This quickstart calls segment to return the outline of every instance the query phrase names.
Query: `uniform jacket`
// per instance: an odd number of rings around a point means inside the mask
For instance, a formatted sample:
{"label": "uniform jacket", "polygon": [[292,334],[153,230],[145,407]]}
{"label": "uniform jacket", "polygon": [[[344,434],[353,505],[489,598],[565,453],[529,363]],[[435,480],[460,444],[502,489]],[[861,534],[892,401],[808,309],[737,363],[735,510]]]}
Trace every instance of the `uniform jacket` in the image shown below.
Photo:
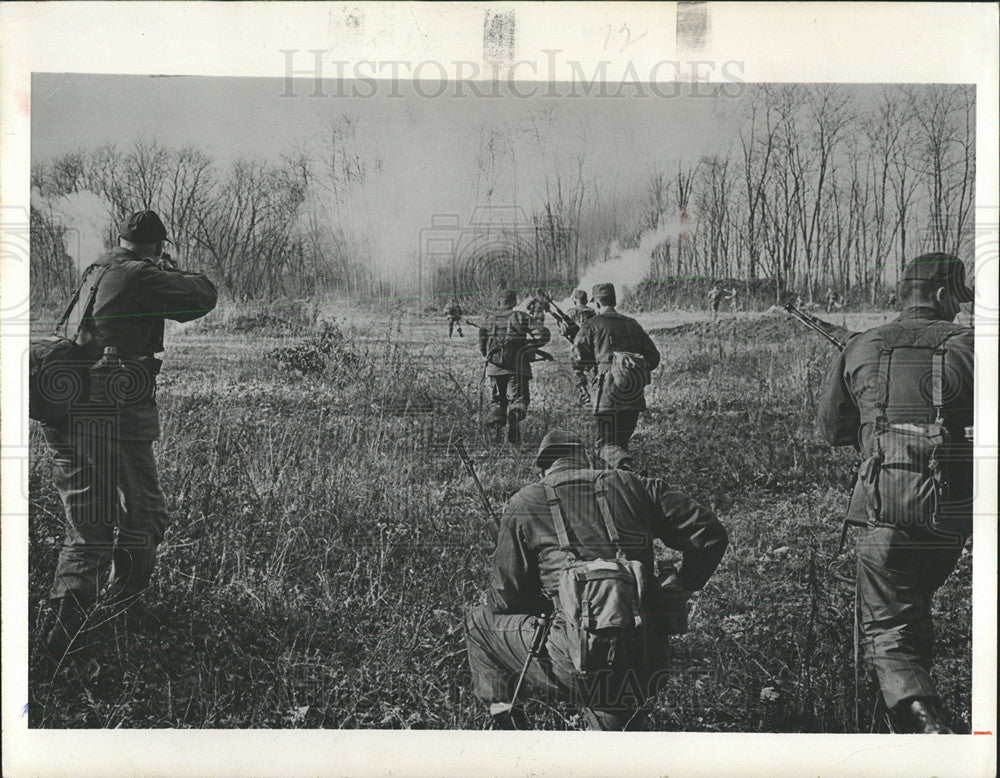
{"label": "uniform jacket", "polygon": [[[533,375],[530,365],[532,350],[544,346],[551,339],[551,334],[547,328],[532,321],[529,329],[527,346],[521,352],[517,369],[517,373],[528,378]],[[479,329],[478,340],[481,353],[485,358],[488,352],[488,341],[495,330],[501,337],[507,332],[508,320],[515,311],[511,308],[501,308],[488,315],[483,326]],[[494,376],[514,375],[516,370],[506,369],[487,362],[487,376]]]}
{"label": "uniform jacket", "polygon": [[[87,279],[94,278],[102,265],[108,267],[99,282],[92,315],[85,322],[78,342],[88,350],[88,356],[96,360],[107,346],[115,346],[123,358],[151,357],[163,350],[164,320],[187,321],[202,317],[216,306],[218,290],[204,274],[162,268],[124,248],[116,248],[101,258],[87,272]],[[124,440],[153,440],[159,437],[158,409],[154,398],[140,404],[125,406],[121,411],[119,423],[119,437]],[[68,331],[72,332],[83,313],[79,305],[71,314]],[[85,300],[88,295],[83,291],[80,297]],[[88,287],[85,278],[84,291]]]}
{"label": "uniform jacket", "polygon": [[[852,337],[844,350],[829,369],[819,401],[819,424],[827,441],[834,446],[853,445],[866,458],[874,453],[873,430],[879,414],[877,405],[883,393],[879,376],[880,353],[885,343],[892,347],[920,345],[933,346],[944,339],[944,398],[943,419],[953,441],[964,440],[964,428],[973,424],[974,387],[973,380],[974,343],[973,329],[942,320],[932,307],[911,306],[905,309],[895,321]],[[931,400],[931,351],[927,349],[904,349],[893,352],[889,370],[889,398],[887,413],[890,422],[933,422],[935,416]],[[971,497],[971,456],[967,468],[962,461],[951,482],[956,498],[967,492]]]}
{"label": "uniform jacket", "polygon": [[596,315],[596,312],[588,306],[575,306],[569,310],[568,314],[571,320],[578,325],[582,325],[586,321]]}
{"label": "uniform jacket", "polygon": [[637,393],[631,392],[627,400],[615,399],[610,373],[614,352],[619,351],[638,353],[644,357],[651,372],[660,364],[660,354],[649,336],[636,320],[611,309],[595,315],[582,324],[574,342],[573,351],[573,365],[582,370],[597,369],[591,389],[595,399],[599,396],[599,407],[594,408],[596,413],[622,409],[646,410],[644,390]]}
{"label": "uniform jacket", "polygon": [[454,319],[459,319],[462,315],[462,310],[460,306],[456,303],[451,303],[445,307],[444,312],[447,317]]}
{"label": "uniform jacket", "polygon": [[[683,552],[680,583],[690,591],[701,589],[719,564],[728,542],[726,531],[711,512],[681,493],[670,491],[662,480],[644,478],[623,470],[601,470],[611,513],[627,558],[643,562],[652,574],[653,538],[659,538],[666,546]],[[550,609],[549,603],[558,594],[558,578],[568,558],[561,552],[542,483],[533,483],[516,492],[506,506],[490,578],[489,600],[496,613],[538,613]],[[571,545],[580,559],[615,558],[616,551],[606,532],[594,494],[593,478],[598,474],[581,461],[569,458],[558,460],[543,478],[556,489]]]}

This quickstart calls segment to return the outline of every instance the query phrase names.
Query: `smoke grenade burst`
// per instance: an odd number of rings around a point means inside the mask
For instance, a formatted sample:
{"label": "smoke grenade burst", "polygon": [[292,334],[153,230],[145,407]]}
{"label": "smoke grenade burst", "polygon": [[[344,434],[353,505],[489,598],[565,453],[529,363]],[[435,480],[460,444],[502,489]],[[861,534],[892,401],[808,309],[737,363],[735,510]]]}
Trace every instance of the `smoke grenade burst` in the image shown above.
{"label": "smoke grenade burst", "polygon": [[[609,282],[614,284],[619,294],[629,287],[636,285],[648,277],[654,250],[667,241],[675,241],[694,230],[692,221],[675,218],[660,221],[655,228],[647,231],[640,236],[638,248],[622,249],[617,242],[612,242],[608,252],[611,258],[587,269],[578,284],[578,288],[583,289],[589,295],[594,284]],[[559,304],[563,306],[573,305],[571,296]]]}
{"label": "smoke grenade burst", "polygon": [[106,238],[112,222],[110,205],[102,196],[89,191],[81,191],[49,198],[42,198],[37,191],[32,191],[32,205],[49,216],[54,224],[64,228],[64,241],[66,253],[71,257],[78,272],[104,254],[106,249]]}

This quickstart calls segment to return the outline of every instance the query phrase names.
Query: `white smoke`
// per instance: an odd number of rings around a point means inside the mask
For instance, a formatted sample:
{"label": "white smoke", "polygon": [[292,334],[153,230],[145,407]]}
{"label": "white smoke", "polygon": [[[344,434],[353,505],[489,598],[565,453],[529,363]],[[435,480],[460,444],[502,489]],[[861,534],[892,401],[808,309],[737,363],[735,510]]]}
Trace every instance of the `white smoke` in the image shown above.
{"label": "white smoke", "polygon": [[[683,222],[678,218],[659,221],[657,226],[641,235],[638,247],[631,249],[622,249],[617,241],[612,241],[608,251],[610,259],[587,268],[577,287],[587,292],[589,296],[594,285],[600,283],[614,283],[619,296],[626,288],[636,285],[648,277],[654,250],[667,241],[676,241],[682,236],[691,232],[694,226],[690,219]],[[573,304],[571,295],[559,306],[569,306]]]}
{"label": "white smoke", "polygon": [[105,241],[112,221],[110,205],[106,199],[91,191],[84,191],[48,198],[43,198],[37,190],[32,191],[32,206],[47,214],[54,224],[65,229],[63,237],[66,252],[73,260],[76,270],[80,271],[106,252]]}

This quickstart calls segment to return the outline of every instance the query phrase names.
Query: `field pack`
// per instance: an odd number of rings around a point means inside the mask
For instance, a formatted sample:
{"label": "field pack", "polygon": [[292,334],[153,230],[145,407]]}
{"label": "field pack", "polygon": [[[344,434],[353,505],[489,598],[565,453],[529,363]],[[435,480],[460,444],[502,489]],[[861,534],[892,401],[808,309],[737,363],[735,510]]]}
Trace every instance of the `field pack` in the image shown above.
{"label": "field pack", "polygon": [[[877,389],[880,393],[874,423],[873,454],[861,463],[851,502],[849,520],[862,521],[872,526],[885,526],[950,531],[955,529],[955,506],[951,505],[954,467],[968,466],[970,450],[967,442],[953,440],[943,416],[945,397],[945,344],[950,334],[932,345],[911,344],[890,346],[884,341],[879,360]],[[890,402],[890,383],[893,355],[903,350],[910,352],[931,352],[930,401],[934,419],[922,422],[894,420]]]}
{"label": "field pack", "polygon": [[524,349],[527,344],[530,327],[530,319],[523,311],[513,311],[507,316],[506,326],[495,320],[487,345],[487,361],[494,366],[507,370],[516,371],[519,366],[518,362]]}
{"label": "field pack", "polygon": [[604,486],[599,475],[594,482],[594,493],[605,528],[617,552],[615,559],[581,560],[570,546],[562,511],[554,487],[542,480],[561,550],[567,554],[567,560],[559,579],[557,608],[564,614],[569,656],[580,678],[610,667],[620,646],[634,652],[644,638],[643,602],[648,576],[644,565],[640,562],[627,559],[623,553],[619,535],[611,517]]}
{"label": "field pack", "polygon": [[[59,320],[51,336],[31,341],[29,348],[29,418],[57,427],[65,425],[73,407],[87,399],[90,367],[94,360],[78,342],[84,323],[92,314],[99,283],[107,269],[107,265],[99,266],[95,264],[85,269],[80,283]],[[72,338],[67,336],[67,323],[71,314],[78,305],[83,288],[92,272],[99,267],[89,289]]]}

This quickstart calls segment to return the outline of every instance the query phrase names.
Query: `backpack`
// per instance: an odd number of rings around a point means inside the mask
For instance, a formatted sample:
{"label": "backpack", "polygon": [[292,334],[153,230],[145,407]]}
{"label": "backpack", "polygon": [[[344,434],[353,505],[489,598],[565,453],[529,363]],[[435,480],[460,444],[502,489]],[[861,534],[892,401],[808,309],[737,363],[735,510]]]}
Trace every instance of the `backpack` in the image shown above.
{"label": "backpack", "polygon": [[637,648],[641,651],[644,638],[643,600],[647,582],[647,571],[641,562],[627,559],[623,552],[619,534],[612,520],[603,483],[599,475],[594,484],[594,494],[608,535],[617,552],[615,559],[582,560],[571,548],[558,498],[552,485],[542,480],[560,548],[568,557],[559,578],[556,607],[564,617],[568,654],[578,678],[586,678],[594,673],[611,668],[619,647],[634,653]]}
{"label": "backpack", "polygon": [[[94,361],[92,354],[78,343],[85,321],[92,316],[98,286],[108,266],[94,264],[85,269],[80,283],[59,320],[51,336],[31,341],[29,348],[29,417],[50,426],[61,427],[66,425],[73,406],[88,400],[89,369]],[[100,268],[87,294],[82,313],[72,338],[67,337],[66,326],[71,313],[80,300],[81,293],[89,275],[96,267]]]}
{"label": "backpack", "polygon": [[612,378],[612,386],[611,395],[615,400],[624,401],[631,401],[643,396],[644,388],[651,383],[651,374],[645,357],[639,353],[624,351],[613,351],[612,356],[612,362],[610,371]]}
{"label": "backpack", "polygon": [[[936,531],[953,531],[958,528],[954,521],[965,506],[951,504],[951,472],[954,466],[971,461],[971,445],[964,441],[953,441],[942,412],[945,399],[945,344],[951,333],[932,346],[912,345],[890,346],[884,342],[880,354],[876,387],[881,396],[876,403],[877,415],[874,421],[873,454],[860,464],[848,521],[863,521],[870,526],[887,526],[903,529],[922,529]],[[929,422],[891,421],[889,413],[891,363],[893,352],[899,349],[931,350],[930,400],[935,419]]]}
{"label": "backpack", "polygon": [[487,362],[502,369],[514,371],[518,368],[521,354],[527,344],[530,325],[530,318],[523,311],[511,311],[504,326],[494,317],[492,332],[487,342]]}

